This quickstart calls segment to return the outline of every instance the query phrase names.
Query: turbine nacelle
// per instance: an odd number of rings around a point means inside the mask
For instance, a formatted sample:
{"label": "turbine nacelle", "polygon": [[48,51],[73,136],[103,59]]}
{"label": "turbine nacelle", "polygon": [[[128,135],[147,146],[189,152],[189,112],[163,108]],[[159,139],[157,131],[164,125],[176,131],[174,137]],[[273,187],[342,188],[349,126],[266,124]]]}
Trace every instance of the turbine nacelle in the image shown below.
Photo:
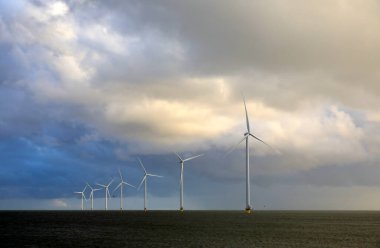
{"label": "turbine nacelle", "polygon": [[140,158],[138,158],[138,160],[144,172],[144,175],[137,189],[139,190],[142,185],[144,181],[146,181],[148,176],[157,177],[163,177],[158,175],[152,174],[147,173],[147,172]]}
{"label": "turbine nacelle", "polygon": [[174,154],[178,157],[179,161],[180,164],[184,164],[184,162],[189,161],[193,159],[197,158],[204,155],[205,154],[201,154],[194,156],[184,159],[180,158],[182,157],[177,153]]}

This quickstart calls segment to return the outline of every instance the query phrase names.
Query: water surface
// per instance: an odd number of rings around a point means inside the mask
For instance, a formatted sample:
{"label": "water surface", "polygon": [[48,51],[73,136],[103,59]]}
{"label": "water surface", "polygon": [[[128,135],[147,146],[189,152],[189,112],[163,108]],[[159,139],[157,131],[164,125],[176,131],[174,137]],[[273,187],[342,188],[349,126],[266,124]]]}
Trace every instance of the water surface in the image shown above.
{"label": "water surface", "polygon": [[181,213],[176,211],[150,211],[145,213],[140,211],[8,211],[0,211],[0,233],[1,247],[380,247],[380,212],[374,211],[257,211],[250,215],[240,211],[189,211]]}

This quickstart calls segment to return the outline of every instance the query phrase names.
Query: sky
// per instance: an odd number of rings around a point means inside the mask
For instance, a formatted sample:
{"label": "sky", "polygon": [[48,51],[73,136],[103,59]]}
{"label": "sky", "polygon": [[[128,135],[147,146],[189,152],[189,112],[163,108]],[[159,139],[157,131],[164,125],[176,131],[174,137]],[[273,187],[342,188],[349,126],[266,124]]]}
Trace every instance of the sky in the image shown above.
{"label": "sky", "polygon": [[[179,209],[179,179],[180,167],[174,152],[186,157],[202,153],[202,157],[186,163],[184,178],[185,209],[245,209],[245,153],[243,143],[226,156],[227,150],[241,139],[246,130],[243,99],[245,95],[252,133],[274,147],[275,151],[254,140],[250,143],[252,205],[254,209],[305,209],[380,210],[380,114],[378,110],[380,106],[380,2],[373,0],[352,1],[344,0],[256,0],[252,1],[204,0],[179,1],[161,0],[153,1],[41,0],[0,0],[0,209],[80,209],[80,198],[72,192],[82,190],[87,182],[104,184],[115,178],[110,205],[113,210],[118,208],[118,192],[113,190],[117,184],[119,168],[127,182],[138,186],[144,173],[136,160],[140,157],[148,171],[164,177],[148,179],[149,209]],[[127,188],[125,194],[125,209],[143,209],[143,191]],[[104,190],[95,193],[95,208],[102,209]]]}

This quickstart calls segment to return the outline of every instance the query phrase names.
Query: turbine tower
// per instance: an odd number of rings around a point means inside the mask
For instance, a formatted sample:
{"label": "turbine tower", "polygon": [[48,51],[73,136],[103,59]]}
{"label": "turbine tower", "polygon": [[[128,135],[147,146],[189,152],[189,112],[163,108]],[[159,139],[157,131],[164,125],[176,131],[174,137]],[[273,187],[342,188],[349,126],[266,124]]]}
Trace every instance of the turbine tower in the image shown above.
{"label": "turbine tower", "polygon": [[87,187],[87,184],[84,189],[80,192],[73,192],[76,194],[81,194],[81,210],[84,210],[84,199],[87,200],[85,197],[84,193]]}
{"label": "turbine tower", "polygon": [[147,172],[143,164],[139,157],[138,160],[140,164],[144,171],[144,175],[139,185],[138,190],[139,190],[142,185],[143,181],[144,183],[144,211],[147,211],[147,179],[149,176],[154,177],[162,177],[162,176],[151,174],[147,173]]}
{"label": "turbine tower", "polygon": [[182,211],[184,210],[183,205],[183,176],[184,162],[189,161],[198,157],[202,156],[204,154],[197,155],[186,159],[182,159],[177,153],[175,153],[179,160],[180,166],[181,164],[180,179],[180,211]]}
{"label": "turbine tower", "polygon": [[112,191],[115,192],[120,186],[120,210],[123,210],[123,185],[126,185],[134,188],[136,187],[124,181],[120,170],[119,168],[118,172],[119,170],[120,180],[121,180],[117,187]]}
{"label": "turbine tower", "polygon": [[249,121],[246,104],[245,99],[243,96],[246,120],[247,132],[244,133],[244,137],[231,149],[229,151],[227,154],[233,151],[239,144],[245,140],[246,142],[246,206],[245,210],[247,213],[251,213],[252,209],[250,198],[250,175],[249,154],[249,137],[251,137],[259,141],[272,149],[274,149],[273,148],[262,140],[251,133]]}
{"label": "turbine tower", "polygon": [[97,182],[97,185],[103,187],[105,190],[105,210],[108,210],[108,196],[111,197],[109,191],[109,187],[112,183],[114,179],[113,179],[107,184],[109,185],[98,184]]}
{"label": "turbine tower", "polygon": [[92,188],[88,183],[86,183],[87,185],[91,190],[90,194],[91,206],[91,210],[93,210],[93,196],[95,191],[102,190],[99,188],[95,188],[97,189]]}

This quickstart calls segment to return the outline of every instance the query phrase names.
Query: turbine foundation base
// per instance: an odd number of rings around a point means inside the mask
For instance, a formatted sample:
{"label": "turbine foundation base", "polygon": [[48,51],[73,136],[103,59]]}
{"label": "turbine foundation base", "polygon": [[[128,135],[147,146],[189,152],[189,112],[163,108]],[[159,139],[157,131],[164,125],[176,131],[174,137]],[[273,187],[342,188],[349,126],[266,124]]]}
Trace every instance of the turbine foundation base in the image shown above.
{"label": "turbine foundation base", "polygon": [[247,214],[251,214],[252,210],[250,207],[247,207],[245,210],[245,211]]}
{"label": "turbine foundation base", "polygon": [[180,210],[182,213],[184,211],[183,207],[180,207],[179,211]]}

